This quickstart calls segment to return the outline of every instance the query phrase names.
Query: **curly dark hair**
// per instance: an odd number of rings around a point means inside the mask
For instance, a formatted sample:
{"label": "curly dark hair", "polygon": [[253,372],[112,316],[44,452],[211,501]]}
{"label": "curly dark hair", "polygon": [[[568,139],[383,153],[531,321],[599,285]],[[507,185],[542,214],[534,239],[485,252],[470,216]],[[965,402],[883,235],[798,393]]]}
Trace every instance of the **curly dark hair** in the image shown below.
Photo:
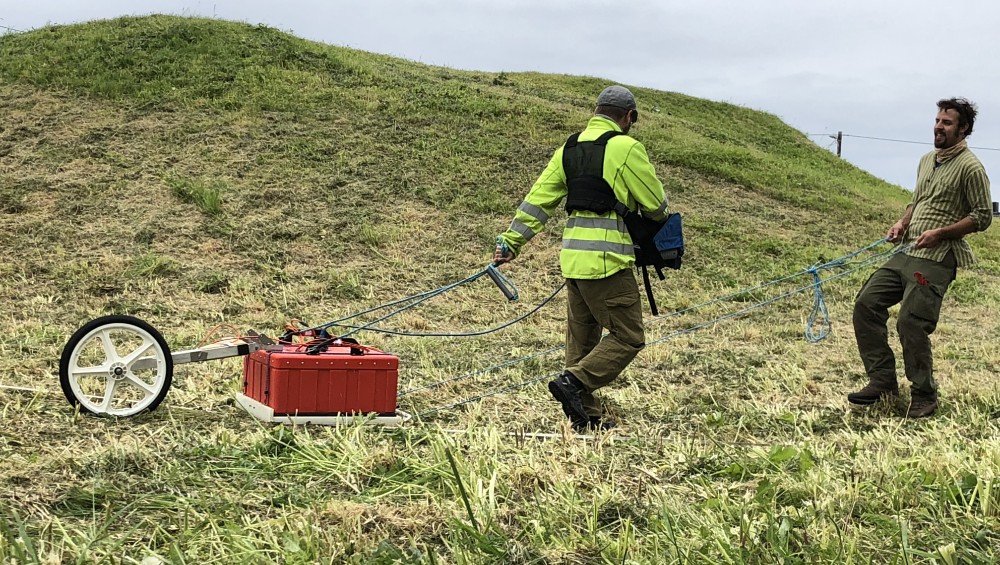
{"label": "curly dark hair", "polygon": [[959,116],[959,128],[961,131],[963,127],[968,126],[964,131],[965,138],[972,134],[974,122],[978,112],[976,104],[965,98],[959,97],[954,97],[949,99],[942,99],[937,102],[937,106],[939,110],[955,110]]}

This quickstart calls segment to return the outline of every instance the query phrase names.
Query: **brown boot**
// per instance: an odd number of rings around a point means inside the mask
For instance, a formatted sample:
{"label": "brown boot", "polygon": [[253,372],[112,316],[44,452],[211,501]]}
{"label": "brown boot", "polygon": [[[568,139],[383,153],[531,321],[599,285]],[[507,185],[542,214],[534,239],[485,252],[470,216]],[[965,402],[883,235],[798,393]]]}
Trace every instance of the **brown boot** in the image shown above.
{"label": "brown boot", "polygon": [[871,380],[864,388],[859,391],[850,393],[847,396],[849,402],[858,405],[870,405],[875,403],[882,399],[893,399],[899,394],[898,387],[894,382],[893,384],[879,383]]}
{"label": "brown boot", "polygon": [[911,395],[911,403],[908,411],[906,417],[911,419],[927,417],[932,415],[936,411],[938,404],[936,396],[929,396]]}

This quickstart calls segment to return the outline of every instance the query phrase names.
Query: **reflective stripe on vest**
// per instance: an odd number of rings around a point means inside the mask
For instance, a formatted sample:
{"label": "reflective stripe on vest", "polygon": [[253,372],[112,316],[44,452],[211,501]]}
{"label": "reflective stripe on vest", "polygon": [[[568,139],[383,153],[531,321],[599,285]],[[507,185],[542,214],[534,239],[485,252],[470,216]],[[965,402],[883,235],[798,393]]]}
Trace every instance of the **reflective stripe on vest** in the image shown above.
{"label": "reflective stripe on vest", "polygon": [[569,239],[564,237],[562,244],[562,249],[581,251],[598,252],[613,253],[629,257],[634,256],[634,246],[630,243],[618,243],[609,241],[597,240],[589,240]]}
{"label": "reflective stripe on vest", "polygon": [[574,216],[567,219],[566,229],[578,228],[591,229],[598,229],[610,231],[616,231],[624,235],[628,235],[627,228],[623,221],[617,219],[601,217],[586,217]]}

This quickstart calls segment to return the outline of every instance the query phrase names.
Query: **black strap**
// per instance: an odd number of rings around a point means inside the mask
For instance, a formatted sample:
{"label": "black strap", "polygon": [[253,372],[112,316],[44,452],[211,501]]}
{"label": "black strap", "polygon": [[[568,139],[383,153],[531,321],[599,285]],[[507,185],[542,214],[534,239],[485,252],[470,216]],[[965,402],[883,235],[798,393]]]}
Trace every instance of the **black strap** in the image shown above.
{"label": "black strap", "polygon": [[650,309],[653,316],[658,316],[658,311],[652,289],[648,272],[647,266],[644,265],[641,267],[642,271],[644,284],[648,300],[650,305]]}
{"label": "black strap", "polygon": [[[620,132],[611,130],[604,133],[596,139],[588,143],[593,143],[599,145],[606,146],[608,140],[615,136],[624,135]],[[575,147],[579,142],[579,135],[583,132],[578,132],[573,134],[567,139],[566,146],[570,148]]]}
{"label": "black strap", "polygon": [[624,135],[620,132],[616,131],[608,131],[603,134],[597,138],[594,142],[599,145],[606,145],[611,138],[620,135]]}
{"label": "black strap", "polygon": [[606,145],[609,139],[622,133],[615,131],[604,132],[597,140],[583,142],[579,141],[579,132],[568,137],[563,152],[562,164],[566,178],[567,194],[565,206],[567,213],[582,210],[603,214],[609,212],[617,201],[614,191],[603,176]]}

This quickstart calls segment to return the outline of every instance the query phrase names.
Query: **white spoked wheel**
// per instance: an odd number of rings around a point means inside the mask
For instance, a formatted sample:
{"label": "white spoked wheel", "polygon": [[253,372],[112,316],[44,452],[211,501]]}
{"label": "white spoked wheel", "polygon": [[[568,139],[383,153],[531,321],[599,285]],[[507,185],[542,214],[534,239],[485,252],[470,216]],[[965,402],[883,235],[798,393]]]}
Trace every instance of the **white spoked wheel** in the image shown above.
{"label": "white spoked wheel", "polygon": [[79,406],[81,411],[102,415],[126,417],[148,410],[154,410],[164,399],[171,383],[173,364],[169,349],[161,334],[144,321],[130,316],[114,315],[94,319],[76,331],[64,347],[60,361],[60,382],[65,396],[73,406]]}

